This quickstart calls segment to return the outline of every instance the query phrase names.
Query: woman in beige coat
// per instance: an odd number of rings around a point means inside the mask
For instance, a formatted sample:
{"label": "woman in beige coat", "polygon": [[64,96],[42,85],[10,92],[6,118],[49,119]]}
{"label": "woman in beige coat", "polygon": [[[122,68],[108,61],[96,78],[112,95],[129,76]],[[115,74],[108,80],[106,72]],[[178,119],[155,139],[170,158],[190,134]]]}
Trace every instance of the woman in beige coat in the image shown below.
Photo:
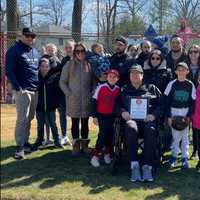
{"label": "woman in beige coat", "polygon": [[[75,45],[73,55],[73,59],[68,62],[64,67],[61,74],[60,82],[60,86],[66,97],[66,107],[67,115],[71,117],[72,121],[72,125],[71,129],[73,141],[73,150],[72,154],[74,155],[78,154],[81,150],[84,152],[88,152],[88,145],[89,141],[88,136],[89,131],[88,124],[88,120],[91,115],[91,100],[93,85],[93,77],[90,65],[89,64],[86,59],[86,49],[83,43],[79,43]],[[81,120],[81,139],[79,139],[79,123]]]}

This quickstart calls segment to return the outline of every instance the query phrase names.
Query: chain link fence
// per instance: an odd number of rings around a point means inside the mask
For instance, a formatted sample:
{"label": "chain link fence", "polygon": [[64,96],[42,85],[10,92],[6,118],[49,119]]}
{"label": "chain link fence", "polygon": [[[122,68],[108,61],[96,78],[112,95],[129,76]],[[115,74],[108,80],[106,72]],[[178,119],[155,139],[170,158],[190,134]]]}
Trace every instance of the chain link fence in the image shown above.
{"label": "chain link fence", "polygon": [[[15,34],[9,34],[0,33],[0,55],[1,77],[1,102],[12,102],[11,97],[11,90],[6,77],[5,72],[5,57],[7,49],[14,44],[16,40],[20,38],[20,33],[18,32]],[[66,35],[66,34],[51,33],[51,34],[42,32],[44,33],[38,33],[37,39],[35,45],[38,50],[42,56],[42,50],[44,46],[49,43],[54,43],[58,48],[59,56],[61,59],[64,55],[64,49],[66,41],[72,38],[71,34]],[[90,49],[91,45],[97,41],[103,44],[104,45],[104,49],[106,54],[111,55],[113,54],[113,44],[112,46],[113,41],[116,36],[114,35],[106,35],[100,34],[98,37],[97,34],[91,33],[83,33],[81,36],[81,40],[84,42],[88,49]],[[127,38],[129,42],[129,44],[140,44],[140,42],[144,39],[142,35],[136,35],[134,36],[127,36]],[[187,44],[187,48],[191,46],[192,44],[196,44],[200,45],[200,39],[198,38],[194,38],[189,40]],[[169,43],[165,45],[169,47]]]}

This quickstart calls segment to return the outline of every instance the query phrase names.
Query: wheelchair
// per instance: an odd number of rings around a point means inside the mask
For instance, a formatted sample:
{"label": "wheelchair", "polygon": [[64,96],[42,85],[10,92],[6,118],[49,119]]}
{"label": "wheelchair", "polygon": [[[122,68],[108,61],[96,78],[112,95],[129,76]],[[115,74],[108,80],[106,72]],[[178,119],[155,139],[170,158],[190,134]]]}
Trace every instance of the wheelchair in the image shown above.
{"label": "wheelchair", "polygon": [[[115,120],[114,125],[114,129],[113,148],[113,155],[112,170],[112,174],[116,175],[119,171],[120,165],[122,161],[123,157],[125,157],[127,153],[127,149],[125,136],[124,129],[125,122],[122,118],[118,117]],[[164,153],[164,146],[163,142],[164,140],[164,136],[159,129],[159,122],[157,122],[156,139],[156,143],[154,151],[153,160],[153,176],[154,174],[154,177],[157,172],[157,170],[161,164]],[[138,139],[139,163],[142,163],[143,152],[144,148],[144,139],[139,137]]]}

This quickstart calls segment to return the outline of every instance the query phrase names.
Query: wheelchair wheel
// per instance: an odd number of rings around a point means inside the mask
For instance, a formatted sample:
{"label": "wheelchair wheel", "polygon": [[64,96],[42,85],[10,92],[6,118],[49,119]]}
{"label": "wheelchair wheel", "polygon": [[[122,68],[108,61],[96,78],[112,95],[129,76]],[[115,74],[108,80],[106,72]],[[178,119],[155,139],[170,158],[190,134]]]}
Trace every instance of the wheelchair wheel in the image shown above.
{"label": "wheelchair wheel", "polygon": [[115,121],[114,126],[114,134],[113,151],[113,163],[112,168],[113,174],[116,174],[118,171],[118,165],[120,161],[122,150],[123,152],[122,138],[121,121],[118,117]]}

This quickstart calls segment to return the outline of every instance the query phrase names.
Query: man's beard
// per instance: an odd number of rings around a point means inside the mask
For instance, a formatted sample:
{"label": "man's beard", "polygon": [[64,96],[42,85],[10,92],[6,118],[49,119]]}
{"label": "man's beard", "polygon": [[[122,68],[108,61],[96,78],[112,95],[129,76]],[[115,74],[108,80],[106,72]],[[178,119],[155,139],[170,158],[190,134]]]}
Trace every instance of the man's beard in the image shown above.
{"label": "man's beard", "polygon": [[116,50],[116,52],[119,56],[120,55],[124,54],[125,50],[121,51],[120,50]]}
{"label": "man's beard", "polygon": [[179,49],[174,49],[176,50],[172,49],[171,51],[175,53],[181,52],[181,48]]}

